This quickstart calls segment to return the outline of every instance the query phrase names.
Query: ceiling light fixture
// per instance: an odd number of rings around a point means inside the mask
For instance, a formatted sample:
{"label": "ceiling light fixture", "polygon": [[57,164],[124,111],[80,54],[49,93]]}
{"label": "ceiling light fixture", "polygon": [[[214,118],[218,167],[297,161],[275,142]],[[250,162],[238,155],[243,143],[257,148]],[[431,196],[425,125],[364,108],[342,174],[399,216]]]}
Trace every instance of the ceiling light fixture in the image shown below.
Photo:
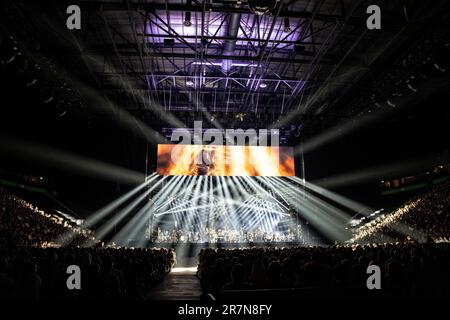
{"label": "ceiling light fixture", "polygon": [[258,15],[262,15],[267,14],[274,10],[278,1],[276,0],[248,0],[248,5],[250,9],[254,14]]}
{"label": "ceiling light fixture", "polygon": [[284,32],[287,33],[291,32],[289,17],[285,17],[284,20]]}
{"label": "ceiling light fixture", "polygon": [[185,15],[184,24],[186,27],[190,27],[192,25],[191,18],[191,13],[192,12],[189,11],[185,12]]}

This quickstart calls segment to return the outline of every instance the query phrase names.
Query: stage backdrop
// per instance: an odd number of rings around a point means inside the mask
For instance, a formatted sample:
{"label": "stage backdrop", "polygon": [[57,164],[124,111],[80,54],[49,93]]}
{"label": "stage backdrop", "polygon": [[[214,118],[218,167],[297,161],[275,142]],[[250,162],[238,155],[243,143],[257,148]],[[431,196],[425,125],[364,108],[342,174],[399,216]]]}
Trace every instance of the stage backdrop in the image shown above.
{"label": "stage backdrop", "polygon": [[292,147],[239,146],[165,144],[159,144],[157,155],[157,173],[161,175],[199,175],[222,176],[294,176],[295,174],[293,151]]}

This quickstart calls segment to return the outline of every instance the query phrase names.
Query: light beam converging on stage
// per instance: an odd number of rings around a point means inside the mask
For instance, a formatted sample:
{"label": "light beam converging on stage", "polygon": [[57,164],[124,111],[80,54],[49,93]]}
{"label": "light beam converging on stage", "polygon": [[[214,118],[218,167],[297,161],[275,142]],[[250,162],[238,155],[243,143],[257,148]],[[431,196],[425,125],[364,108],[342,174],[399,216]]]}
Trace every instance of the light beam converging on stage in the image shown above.
{"label": "light beam converging on stage", "polygon": [[[0,117],[0,300],[64,300],[157,301],[161,314],[213,318],[221,313],[275,318],[298,312],[299,302],[316,300],[372,301],[450,297],[448,269],[450,258],[450,167],[449,121],[450,81],[450,1],[254,0],[199,1],[185,0],[93,0],[58,1],[4,0],[0,2],[0,73],[2,106]],[[249,300],[287,301],[281,309],[273,302],[262,305],[239,303],[238,308],[212,308],[227,302]],[[160,300],[174,300],[173,310]]]}
{"label": "light beam converging on stage", "polygon": [[372,209],[321,187],[304,181],[296,177],[197,176],[160,176],[154,173],[148,177],[147,181],[98,211],[86,220],[85,226],[89,227],[95,224],[100,224],[97,234],[98,238],[108,238],[108,244],[144,246],[148,243],[159,244],[208,243],[255,243],[259,242],[316,244],[320,244],[313,234],[318,233],[331,241],[340,241],[348,237],[348,232],[344,227],[353,212],[371,213]]}
{"label": "light beam converging on stage", "polygon": [[[345,225],[355,213],[368,216],[374,209],[295,176],[292,148],[280,148],[276,151],[271,147],[179,145],[159,145],[158,150],[157,172],[150,174],[145,181],[94,213],[85,220],[82,226],[87,229],[95,227],[97,239],[103,239],[110,245],[140,246],[157,245],[180,245],[184,243],[296,243],[314,245],[322,243],[325,238],[331,242],[347,240],[350,234]],[[175,146],[179,147],[182,162],[176,163],[170,155]],[[69,243],[72,239],[68,235],[58,238],[57,243]],[[205,164],[205,159],[207,165],[213,165],[204,170],[201,166]],[[279,156],[280,161],[273,161],[273,156]],[[86,241],[85,246],[92,245]]]}
{"label": "light beam converging on stage", "polygon": [[[373,209],[295,176],[290,176],[294,169],[293,159],[288,156],[278,163],[281,169],[258,170],[258,168],[270,166],[271,161],[266,161],[272,151],[262,150],[254,160],[253,167],[246,167],[243,163],[249,164],[249,149],[236,147],[210,148],[211,163],[215,163],[215,170],[203,174],[194,168],[196,156],[205,150],[204,146],[183,146],[182,150],[188,167],[175,165],[169,161],[167,151],[174,148],[160,145],[158,152],[158,171],[148,176],[144,182],[96,212],[85,220],[83,227],[88,228],[96,226],[96,236],[112,245],[126,245],[145,246],[149,243],[157,244],[208,243],[248,243],[261,242],[317,244],[314,234],[320,234],[331,241],[340,241],[348,237],[348,231],[343,227],[354,212],[369,214]],[[242,155],[229,162],[224,161],[227,152],[231,152],[233,156],[242,151]],[[70,237],[62,236],[57,242],[66,243],[71,241]],[[289,155],[289,148],[285,148],[279,156]],[[258,164],[258,160],[264,161],[265,165]],[[225,157],[220,156],[221,151]]]}

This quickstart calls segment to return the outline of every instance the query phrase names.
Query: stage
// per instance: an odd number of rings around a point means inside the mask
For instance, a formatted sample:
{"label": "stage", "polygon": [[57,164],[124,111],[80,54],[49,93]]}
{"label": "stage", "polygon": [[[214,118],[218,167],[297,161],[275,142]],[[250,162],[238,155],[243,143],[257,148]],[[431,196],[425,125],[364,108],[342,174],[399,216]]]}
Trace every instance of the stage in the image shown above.
{"label": "stage", "polygon": [[[175,249],[177,261],[177,266],[182,267],[191,267],[196,266],[198,262],[197,258],[201,250],[208,249],[234,249],[257,248],[264,248],[268,249],[273,248],[287,248],[305,246],[304,242],[250,242],[228,243],[230,242],[218,243],[155,243],[149,241],[143,246],[147,248],[170,248]],[[128,245],[130,247],[136,247],[137,242],[130,241]]]}

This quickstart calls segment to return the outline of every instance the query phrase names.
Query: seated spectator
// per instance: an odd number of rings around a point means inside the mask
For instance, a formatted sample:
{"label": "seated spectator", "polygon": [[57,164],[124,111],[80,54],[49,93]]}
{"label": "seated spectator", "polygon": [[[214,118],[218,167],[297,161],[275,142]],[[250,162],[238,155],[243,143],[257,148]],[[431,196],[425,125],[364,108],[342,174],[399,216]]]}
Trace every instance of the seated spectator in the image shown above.
{"label": "seated spectator", "polygon": [[94,244],[96,241],[91,230],[83,229],[73,225],[66,220],[47,213],[35,207],[31,204],[7,191],[4,189],[0,188],[0,239],[17,246],[42,246],[75,245]]}
{"label": "seated spectator", "polygon": [[247,275],[246,277],[247,272],[242,264],[237,264],[232,268],[231,275],[231,281],[230,283],[226,283],[222,288],[222,290],[247,290],[251,288],[251,287],[247,282]]}
{"label": "seated spectator", "polygon": [[271,262],[270,262],[267,270],[268,282],[268,287],[273,289],[280,288],[282,284],[281,281],[281,273],[282,269],[281,264],[277,261],[273,261]]}
{"label": "seated spectator", "polygon": [[257,260],[252,263],[252,269],[250,277],[250,280],[252,287],[256,289],[267,288],[268,284],[268,279],[266,275],[266,273],[263,262],[261,260]]}
{"label": "seated spectator", "polygon": [[447,242],[450,237],[450,180],[433,187],[424,194],[419,195],[391,213],[380,217],[364,225],[357,230],[349,242],[354,243],[377,243],[414,241],[431,243],[436,242]]}

